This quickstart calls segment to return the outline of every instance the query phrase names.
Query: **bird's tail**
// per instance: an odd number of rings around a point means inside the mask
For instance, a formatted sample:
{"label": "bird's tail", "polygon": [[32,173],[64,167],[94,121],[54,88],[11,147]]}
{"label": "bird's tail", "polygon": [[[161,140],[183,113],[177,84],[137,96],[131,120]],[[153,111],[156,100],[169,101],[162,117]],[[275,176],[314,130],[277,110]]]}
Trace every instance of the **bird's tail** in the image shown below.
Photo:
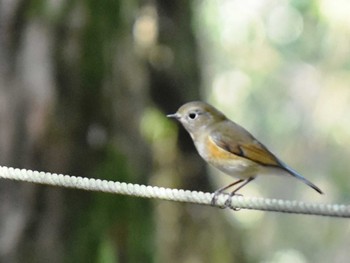
{"label": "bird's tail", "polygon": [[314,184],[302,176],[294,170],[282,162],[281,163],[281,164],[285,171],[287,172],[294,177],[300,180],[312,188],[316,191],[321,194],[324,194],[322,190]]}

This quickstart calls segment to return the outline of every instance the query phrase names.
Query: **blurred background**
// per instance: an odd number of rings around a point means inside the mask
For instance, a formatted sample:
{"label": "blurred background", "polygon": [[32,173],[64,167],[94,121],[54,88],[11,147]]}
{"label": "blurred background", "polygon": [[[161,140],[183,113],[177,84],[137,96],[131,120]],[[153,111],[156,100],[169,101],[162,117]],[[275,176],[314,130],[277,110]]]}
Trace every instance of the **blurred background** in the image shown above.
{"label": "blurred background", "polygon": [[[294,179],[273,177],[257,179],[240,192],[246,196],[292,199],[324,203],[348,203],[350,197],[349,164],[350,148],[350,2],[326,0],[203,0],[181,1],[147,0],[0,0],[0,165],[135,183],[213,192],[233,179],[207,167],[197,154],[188,134],[174,121],[166,119],[165,114],[174,113],[181,104],[193,100],[207,100],[249,130],[283,160],[321,188],[326,194],[322,196]],[[189,262],[259,262],[268,263],[347,262],[350,257],[350,226],[348,220],[250,211],[229,211],[196,205],[144,199],[0,180],[0,262]]]}

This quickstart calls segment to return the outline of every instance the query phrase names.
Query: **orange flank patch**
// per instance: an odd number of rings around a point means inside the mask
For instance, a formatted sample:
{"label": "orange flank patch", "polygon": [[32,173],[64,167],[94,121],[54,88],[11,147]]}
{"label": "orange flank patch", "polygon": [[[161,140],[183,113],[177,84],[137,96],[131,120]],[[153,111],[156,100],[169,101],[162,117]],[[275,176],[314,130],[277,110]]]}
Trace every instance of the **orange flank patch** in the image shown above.
{"label": "orange flank patch", "polygon": [[262,165],[271,166],[280,166],[278,159],[261,144],[255,143],[231,145],[228,142],[220,141],[219,147],[216,142],[209,137],[208,140],[208,150],[210,153],[210,158],[218,160],[218,159],[225,160],[240,160],[244,159],[252,161],[258,163]]}
{"label": "orange flank patch", "polygon": [[240,157],[230,152],[225,150],[218,146],[216,144],[209,136],[207,142],[207,147],[208,153],[209,151],[208,157],[212,159],[219,159],[224,160],[235,159],[239,159]]}

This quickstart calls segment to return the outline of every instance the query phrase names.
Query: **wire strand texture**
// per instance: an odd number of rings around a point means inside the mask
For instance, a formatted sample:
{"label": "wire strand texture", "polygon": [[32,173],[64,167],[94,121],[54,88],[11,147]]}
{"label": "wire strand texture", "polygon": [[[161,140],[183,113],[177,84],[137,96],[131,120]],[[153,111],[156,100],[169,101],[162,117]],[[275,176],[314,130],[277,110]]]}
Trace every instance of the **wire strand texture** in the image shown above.
{"label": "wire strand texture", "polygon": [[[0,166],[0,178],[33,183],[70,188],[92,191],[126,195],[147,198],[153,198],[171,201],[185,202],[204,205],[210,205],[214,194],[201,192],[178,189],[171,189],[162,187],[150,186],[121,182],[117,182],[83,177],[79,177],[60,174],[43,172]],[[228,207],[234,210],[243,209],[257,210],[299,214],[324,216],[335,217],[350,218],[350,205],[338,204],[329,204],[309,203],[301,201],[296,201],[237,196],[228,199],[227,194],[220,194],[214,207]]]}

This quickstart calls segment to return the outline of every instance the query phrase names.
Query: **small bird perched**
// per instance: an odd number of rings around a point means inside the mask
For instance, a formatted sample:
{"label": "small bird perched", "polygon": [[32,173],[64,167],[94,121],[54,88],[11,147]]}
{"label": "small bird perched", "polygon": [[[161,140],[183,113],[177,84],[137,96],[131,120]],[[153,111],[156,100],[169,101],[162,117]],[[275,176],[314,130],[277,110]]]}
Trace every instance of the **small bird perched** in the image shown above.
{"label": "small bird perched", "polygon": [[302,181],[319,193],[324,194],[318,187],[289,167],[279,159],[245,129],[229,119],[222,113],[212,106],[206,103],[197,101],[187,103],[180,107],[176,113],[167,115],[167,117],[177,119],[184,127],[188,132],[192,138],[196,148],[202,158],[210,164],[227,174],[240,179],[220,189],[215,192],[212,204],[215,204],[218,194],[235,185],[241,184],[231,192],[229,196],[233,196],[237,191],[250,182],[258,175],[267,174],[285,174],[290,175]]}

